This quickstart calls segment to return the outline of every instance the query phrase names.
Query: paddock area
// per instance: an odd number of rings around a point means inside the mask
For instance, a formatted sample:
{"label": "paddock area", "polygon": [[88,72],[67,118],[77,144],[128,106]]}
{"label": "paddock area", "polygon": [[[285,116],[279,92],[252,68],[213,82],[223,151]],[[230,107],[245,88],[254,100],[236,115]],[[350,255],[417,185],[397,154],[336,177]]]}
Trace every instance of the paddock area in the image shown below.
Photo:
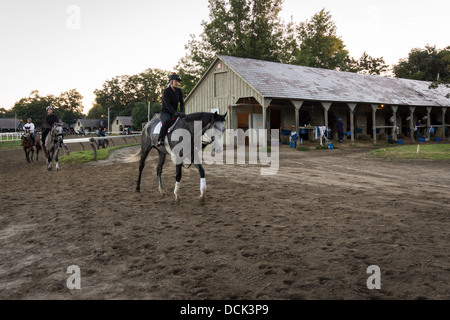
{"label": "paddock area", "polygon": [[[0,149],[1,190],[0,195],[0,299],[214,299],[269,299],[320,299],[450,299],[450,162],[376,160],[367,155],[373,146],[302,152],[281,146],[279,174],[261,177],[259,165],[205,165],[208,192],[205,206],[198,205],[200,181],[196,168],[184,169],[181,185],[181,203],[175,204],[173,194],[175,168],[168,158],[163,171],[163,183],[168,196],[163,197],[156,193],[156,153],[151,152],[144,171],[140,194],[135,191],[139,162],[130,162],[130,156],[138,152],[139,147],[123,148],[109,160],[77,165],[60,164],[60,171],[47,172],[44,158],[27,165],[22,149]],[[79,266],[81,273],[81,289],[67,289],[68,266]],[[381,272],[381,289],[369,290],[367,267],[377,265]]]}

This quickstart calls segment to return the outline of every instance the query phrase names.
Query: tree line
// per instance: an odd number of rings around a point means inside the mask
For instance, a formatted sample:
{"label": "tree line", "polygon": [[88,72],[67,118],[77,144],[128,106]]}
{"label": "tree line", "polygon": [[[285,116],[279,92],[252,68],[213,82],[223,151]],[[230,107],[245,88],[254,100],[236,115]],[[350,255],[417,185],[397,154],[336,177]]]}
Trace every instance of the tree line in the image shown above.
{"label": "tree line", "polygon": [[[199,36],[193,34],[185,46],[186,53],[174,67],[183,79],[181,86],[186,96],[207,70],[217,55],[226,55],[343,71],[377,75],[385,73],[389,67],[382,57],[373,57],[365,51],[359,59],[351,57],[343,40],[337,35],[337,28],[330,12],[323,9],[304,22],[297,23],[292,20],[286,23],[280,19],[283,0],[209,0],[209,21],[202,21],[203,31]],[[133,123],[137,129],[147,120],[148,103],[151,103],[151,116],[160,111],[162,92],[168,83],[168,78],[171,72],[158,69],[148,69],[138,74],[117,76],[104,82],[102,88],[95,90],[95,102],[86,117],[94,119],[103,118],[110,112],[110,119],[120,116],[132,116]],[[441,49],[428,45],[424,48],[413,48],[408,56],[394,65],[392,71],[395,77],[428,81],[432,81],[434,87],[442,83],[450,83],[450,46]],[[28,98],[23,98],[15,104],[11,111],[0,108],[0,117],[10,117],[15,114],[20,118],[25,119],[29,117],[43,121],[46,105],[53,105],[58,116],[68,123],[74,123],[76,119],[84,117],[81,94],[74,89],[57,96],[40,96],[38,91],[33,91]]]}

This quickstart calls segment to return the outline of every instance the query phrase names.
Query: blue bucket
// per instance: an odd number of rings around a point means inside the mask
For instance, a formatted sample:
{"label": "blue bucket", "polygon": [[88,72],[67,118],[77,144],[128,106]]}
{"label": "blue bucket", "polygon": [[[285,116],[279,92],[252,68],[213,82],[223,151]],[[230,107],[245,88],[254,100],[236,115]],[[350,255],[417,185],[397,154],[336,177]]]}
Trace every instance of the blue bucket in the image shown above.
{"label": "blue bucket", "polygon": [[332,143],[329,143],[328,145],[328,149],[332,150],[334,147]]}
{"label": "blue bucket", "polygon": [[397,143],[399,144],[403,144],[403,140],[398,140]]}

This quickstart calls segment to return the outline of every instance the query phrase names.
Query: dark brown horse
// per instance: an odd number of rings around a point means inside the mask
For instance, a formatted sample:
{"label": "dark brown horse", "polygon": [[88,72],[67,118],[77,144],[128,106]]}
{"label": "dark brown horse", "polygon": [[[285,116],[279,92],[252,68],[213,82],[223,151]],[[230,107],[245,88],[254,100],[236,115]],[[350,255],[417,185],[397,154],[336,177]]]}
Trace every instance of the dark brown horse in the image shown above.
{"label": "dark brown horse", "polygon": [[34,135],[35,139],[35,143],[34,144],[31,135],[30,130],[26,129],[23,136],[21,146],[23,147],[26,157],[27,162],[29,162],[29,163],[33,161],[34,151],[36,148],[36,161],[38,161],[38,159],[39,151],[42,149],[39,136],[36,134]]}

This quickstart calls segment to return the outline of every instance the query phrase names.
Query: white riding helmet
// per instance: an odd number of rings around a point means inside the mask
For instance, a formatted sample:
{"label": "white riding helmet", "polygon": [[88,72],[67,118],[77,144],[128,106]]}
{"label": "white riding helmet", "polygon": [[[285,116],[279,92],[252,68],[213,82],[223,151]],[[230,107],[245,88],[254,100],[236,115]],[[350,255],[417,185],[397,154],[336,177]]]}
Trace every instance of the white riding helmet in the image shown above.
{"label": "white riding helmet", "polygon": [[50,106],[47,106],[46,109],[46,111],[50,109],[52,110],[54,109]]}

